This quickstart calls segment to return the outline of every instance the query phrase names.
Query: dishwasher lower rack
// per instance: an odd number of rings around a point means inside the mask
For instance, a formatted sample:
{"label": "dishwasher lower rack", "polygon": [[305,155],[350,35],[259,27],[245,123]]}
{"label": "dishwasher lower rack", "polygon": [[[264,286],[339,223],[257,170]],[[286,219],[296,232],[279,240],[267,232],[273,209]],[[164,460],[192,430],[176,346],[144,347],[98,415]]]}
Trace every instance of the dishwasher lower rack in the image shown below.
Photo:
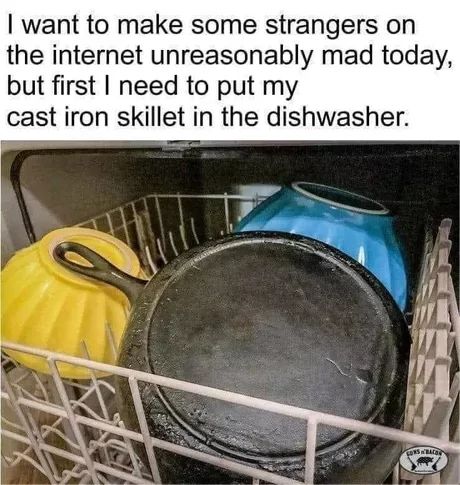
{"label": "dishwasher lower rack", "polygon": [[[459,386],[460,320],[448,262],[450,247],[449,235],[450,221],[444,220],[435,241],[427,241],[418,290],[413,310],[412,345],[404,431],[266,401],[229,392],[95,362],[82,343],[82,356],[78,358],[4,342],[1,348],[31,353],[45,359],[49,365],[50,375],[42,375],[20,366],[5,354],[2,360],[2,439],[3,483],[161,483],[161,474],[156,462],[155,449],[162,449],[230,470],[255,483],[293,483],[282,476],[245,465],[237,461],[201,452],[161,440],[149,435],[145,415],[139,395],[139,383],[146,382],[254,408],[263,413],[277,413],[305,421],[305,483],[314,483],[316,431],[318,426],[326,425],[367,434],[401,443],[401,449],[419,445],[440,448],[449,454],[449,463],[442,472],[427,476],[409,474],[397,466],[392,475],[393,482],[460,483]],[[231,232],[234,223],[263,198],[224,194],[208,195],[154,194],[126,204],[79,224],[108,232],[126,242],[138,253],[146,274],[151,275],[182,251],[206,239]],[[139,431],[126,428],[114,406],[115,389],[113,379],[115,375],[128,379],[139,424]],[[74,381],[63,379],[58,372],[57,362],[65,362],[90,369],[93,378],[87,381]],[[139,444],[144,447],[147,460],[141,461],[136,454]],[[96,370],[112,374],[111,378],[96,378]],[[110,324],[106,329],[110,340]],[[205,224],[202,217],[210,218]]]}

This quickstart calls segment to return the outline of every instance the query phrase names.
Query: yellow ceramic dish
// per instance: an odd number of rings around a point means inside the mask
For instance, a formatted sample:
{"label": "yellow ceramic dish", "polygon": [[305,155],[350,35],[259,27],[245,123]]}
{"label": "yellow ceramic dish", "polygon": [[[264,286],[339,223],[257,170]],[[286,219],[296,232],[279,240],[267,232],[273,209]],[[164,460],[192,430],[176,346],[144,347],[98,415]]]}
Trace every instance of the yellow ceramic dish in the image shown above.
{"label": "yellow ceramic dish", "polygon": [[[134,252],[123,242],[103,232],[84,228],[64,228],[49,233],[40,241],[16,253],[7,264],[1,274],[2,285],[1,292],[2,339],[30,346],[84,358],[82,342],[85,341],[91,360],[115,364],[107,332],[107,324],[110,325],[117,347],[124,330],[130,303],[122,292],[110,286],[80,277],[56,263],[52,255],[54,247],[64,241],[74,241],[85,245],[102,255],[120,269],[134,276],[141,276],[139,261]],[[24,353],[8,352],[15,360],[27,367],[40,372],[49,373],[49,368],[45,359]],[[90,378],[88,369],[58,362],[59,373],[66,378],[81,379]],[[75,261],[83,262],[78,258],[75,254]]]}

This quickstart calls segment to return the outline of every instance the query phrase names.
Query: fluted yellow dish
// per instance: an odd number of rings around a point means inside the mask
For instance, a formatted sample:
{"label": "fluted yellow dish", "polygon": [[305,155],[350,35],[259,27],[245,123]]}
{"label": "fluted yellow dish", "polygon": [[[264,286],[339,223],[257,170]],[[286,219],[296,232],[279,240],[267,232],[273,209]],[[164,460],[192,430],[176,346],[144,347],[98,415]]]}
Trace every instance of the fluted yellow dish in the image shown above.
{"label": "fluted yellow dish", "polygon": [[[82,342],[85,342],[90,358],[97,361],[115,364],[107,330],[109,324],[117,347],[126,325],[129,303],[125,295],[114,287],[83,278],[57,264],[52,255],[54,248],[63,241],[74,241],[85,245],[102,255],[120,269],[134,276],[141,276],[140,264],[134,252],[123,242],[103,232],[84,228],[64,228],[49,233],[38,242],[16,253],[7,264],[1,274],[1,317],[1,332],[3,340],[79,357],[85,357]],[[50,373],[46,359],[28,354],[10,351],[9,355],[24,366],[45,373]],[[64,378],[85,379],[90,377],[89,369],[64,363],[57,363],[60,373]],[[74,261],[84,264],[88,264],[75,254]]]}

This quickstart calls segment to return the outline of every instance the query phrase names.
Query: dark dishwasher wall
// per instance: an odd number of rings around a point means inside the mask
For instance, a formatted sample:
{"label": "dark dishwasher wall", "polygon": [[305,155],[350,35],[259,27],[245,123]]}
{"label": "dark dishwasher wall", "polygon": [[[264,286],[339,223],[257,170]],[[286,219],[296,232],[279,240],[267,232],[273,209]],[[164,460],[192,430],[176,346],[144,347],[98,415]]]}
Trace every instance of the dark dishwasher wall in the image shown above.
{"label": "dark dishwasher wall", "polygon": [[[163,153],[161,149],[135,150],[112,150],[99,152],[95,150],[68,149],[64,150],[47,150],[26,156],[21,170],[21,183],[27,205],[37,238],[55,228],[73,225],[124,203],[153,192],[174,192],[194,189],[197,182],[193,164],[175,158]],[[13,252],[29,244],[9,178],[9,174],[12,162],[19,151],[9,156],[2,157],[2,264],[5,264]]]}

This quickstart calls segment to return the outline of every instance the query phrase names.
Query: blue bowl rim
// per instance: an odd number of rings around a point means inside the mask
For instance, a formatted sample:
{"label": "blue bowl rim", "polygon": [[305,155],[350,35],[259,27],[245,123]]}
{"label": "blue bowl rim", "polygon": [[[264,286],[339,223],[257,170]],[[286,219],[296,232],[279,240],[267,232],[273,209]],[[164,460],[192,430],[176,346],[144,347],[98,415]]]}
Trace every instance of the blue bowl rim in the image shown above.
{"label": "blue bowl rim", "polygon": [[[374,200],[353,192],[344,190],[336,187],[316,183],[301,181],[291,182],[292,189],[304,196],[333,206],[355,212],[373,215],[381,215],[379,216],[389,215],[390,211],[382,204]],[[369,209],[362,207],[342,203],[318,195],[308,190],[309,187],[314,188],[327,189],[334,192],[349,196],[375,206],[379,208],[373,209]],[[307,189],[303,187],[307,185]]]}

